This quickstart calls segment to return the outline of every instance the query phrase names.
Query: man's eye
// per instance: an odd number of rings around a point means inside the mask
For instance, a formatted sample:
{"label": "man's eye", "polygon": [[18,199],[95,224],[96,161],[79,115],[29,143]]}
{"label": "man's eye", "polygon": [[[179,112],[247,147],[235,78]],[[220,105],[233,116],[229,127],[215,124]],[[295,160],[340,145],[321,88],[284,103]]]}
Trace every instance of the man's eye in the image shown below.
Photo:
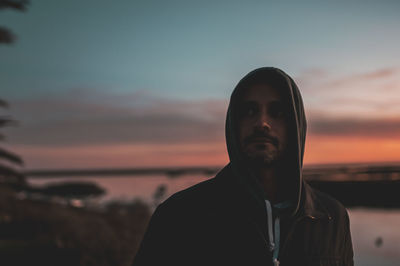
{"label": "man's eye", "polygon": [[244,116],[248,116],[250,117],[255,115],[257,110],[255,109],[257,108],[249,106],[244,108],[243,107],[242,114]]}
{"label": "man's eye", "polygon": [[272,117],[276,118],[280,118],[285,116],[285,112],[282,106],[280,105],[274,105],[270,108],[269,112],[271,116]]}
{"label": "man's eye", "polygon": [[251,116],[255,114],[255,109],[253,108],[248,108],[246,112],[246,115]]}

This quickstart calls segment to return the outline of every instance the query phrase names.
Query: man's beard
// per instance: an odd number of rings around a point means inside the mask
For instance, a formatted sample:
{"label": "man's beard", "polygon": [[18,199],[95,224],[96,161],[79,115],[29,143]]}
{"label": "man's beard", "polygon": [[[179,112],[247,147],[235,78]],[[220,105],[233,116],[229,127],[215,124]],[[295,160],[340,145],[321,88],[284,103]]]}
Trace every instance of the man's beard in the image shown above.
{"label": "man's beard", "polygon": [[[245,138],[242,145],[242,153],[246,162],[251,165],[259,167],[267,167],[275,165],[280,158],[280,147],[278,139],[266,133],[267,132],[256,131],[251,135]],[[265,139],[265,143],[255,143],[254,141],[259,138]]]}
{"label": "man's beard", "polygon": [[280,161],[281,157],[277,148],[272,149],[267,146],[262,147],[262,145],[258,146],[260,147],[255,147],[257,151],[252,151],[244,150],[243,153],[244,158],[246,162],[247,163],[252,166],[261,167],[271,167],[275,165]]}

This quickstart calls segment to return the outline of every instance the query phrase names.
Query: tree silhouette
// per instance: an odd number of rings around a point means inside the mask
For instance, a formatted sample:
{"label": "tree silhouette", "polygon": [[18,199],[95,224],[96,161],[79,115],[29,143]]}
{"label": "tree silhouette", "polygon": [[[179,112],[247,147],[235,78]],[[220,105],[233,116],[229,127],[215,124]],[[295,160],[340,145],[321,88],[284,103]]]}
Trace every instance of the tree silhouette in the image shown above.
{"label": "tree silhouette", "polygon": [[[19,11],[25,11],[29,2],[28,0],[0,0],[0,10],[3,9],[13,9]],[[8,29],[4,27],[0,26],[0,43],[3,43],[10,44],[14,42],[16,38],[14,34]]]}
{"label": "tree silhouette", "polygon": [[159,205],[164,198],[166,194],[167,190],[167,186],[164,184],[160,184],[156,189],[153,195],[153,204],[156,208]]}
{"label": "tree silhouette", "polygon": [[[1,147],[0,148],[0,183],[10,184],[19,188],[26,185],[24,176],[15,168],[23,165],[23,160],[17,155]],[[25,11],[29,2],[28,0],[0,0],[0,11],[6,9],[12,9],[18,11]],[[0,26],[0,43],[10,44],[14,42],[16,38],[14,34],[8,29],[4,27]],[[8,116],[0,115],[0,128],[17,124],[15,120]],[[0,98],[0,108],[4,109],[9,107],[8,103],[4,100]],[[0,141],[4,141],[5,137],[0,131]]]}
{"label": "tree silhouette", "polygon": [[[25,179],[23,175],[15,168],[23,165],[23,161],[20,156],[1,147],[0,148],[0,181],[1,183],[19,187],[25,186]],[[0,128],[12,125],[16,125],[16,121],[11,118],[7,116],[0,115]],[[8,108],[8,103],[0,98],[0,107],[4,109],[4,108]],[[5,138],[4,134],[0,133],[1,140],[4,140]]]}
{"label": "tree silhouette", "polygon": [[43,195],[50,196],[57,196],[62,197],[68,199],[85,199],[91,197],[98,197],[104,194],[105,190],[101,187],[94,183],[90,182],[64,182],[59,184],[52,184],[48,185],[43,188],[37,189],[36,191]]}

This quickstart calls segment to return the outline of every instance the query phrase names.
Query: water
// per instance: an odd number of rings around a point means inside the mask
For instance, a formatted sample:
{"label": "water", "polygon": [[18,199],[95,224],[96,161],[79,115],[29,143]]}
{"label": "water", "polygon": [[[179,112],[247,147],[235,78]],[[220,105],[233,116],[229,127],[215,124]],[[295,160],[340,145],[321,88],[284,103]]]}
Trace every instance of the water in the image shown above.
{"label": "water", "polygon": [[[355,265],[368,266],[400,266],[400,209],[392,210],[361,208],[353,208],[349,210],[351,232],[352,234],[355,257]],[[153,194],[161,184],[166,187],[165,195],[160,200],[164,199],[176,192],[200,182],[208,179],[201,175],[182,176],[178,178],[169,178],[161,175],[159,176],[149,176],[139,177],[119,176],[103,178],[89,177],[76,178],[72,179],[67,177],[54,179],[29,179],[30,183],[35,186],[39,186],[51,183],[55,183],[77,181],[95,182],[106,190],[107,194],[100,199],[101,203],[111,200],[125,200],[127,201],[139,198],[150,204],[154,204]]]}
{"label": "water", "polygon": [[400,210],[366,209],[368,208],[355,208],[349,210],[351,234],[352,234],[356,265],[369,266],[377,265],[384,266],[396,266],[400,265],[400,232],[399,228],[400,224]]}

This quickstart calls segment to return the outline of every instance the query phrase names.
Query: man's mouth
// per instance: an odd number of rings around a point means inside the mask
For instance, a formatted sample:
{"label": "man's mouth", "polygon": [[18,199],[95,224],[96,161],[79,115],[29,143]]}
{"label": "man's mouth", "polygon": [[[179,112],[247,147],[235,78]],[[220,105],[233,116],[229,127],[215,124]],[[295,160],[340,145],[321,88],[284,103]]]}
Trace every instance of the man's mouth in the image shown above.
{"label": "man's mouth", "polygon": [[254,136],[256,137],[252,137],[248,138],[247,143],[265,144],[269,143],[275,145],[273,146],[277,146],[277,140],[273,138],[269,137],[261,136]]}
{"label": "man's mouth", "polygon": [[258,137],[256,138],[252,138],[251,137],[250,142],[265,143],[273,143],[273,140],[269,138]]}

